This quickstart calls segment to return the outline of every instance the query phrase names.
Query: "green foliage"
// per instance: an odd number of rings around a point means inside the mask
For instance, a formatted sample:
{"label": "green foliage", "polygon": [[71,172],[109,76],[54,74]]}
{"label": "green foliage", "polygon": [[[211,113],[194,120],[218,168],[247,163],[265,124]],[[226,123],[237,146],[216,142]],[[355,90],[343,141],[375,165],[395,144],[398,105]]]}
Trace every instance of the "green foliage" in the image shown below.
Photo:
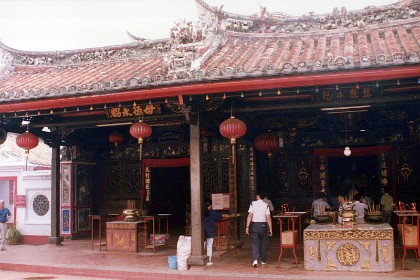
{"label": "green foliage", "polygon": [[17,228],[16,227],[16,223],[14,223],[12,227],[8,229],[6,235],[6,239],[8,240],[9,244],[13,245],[19,243],[21,237],[19,232]]}

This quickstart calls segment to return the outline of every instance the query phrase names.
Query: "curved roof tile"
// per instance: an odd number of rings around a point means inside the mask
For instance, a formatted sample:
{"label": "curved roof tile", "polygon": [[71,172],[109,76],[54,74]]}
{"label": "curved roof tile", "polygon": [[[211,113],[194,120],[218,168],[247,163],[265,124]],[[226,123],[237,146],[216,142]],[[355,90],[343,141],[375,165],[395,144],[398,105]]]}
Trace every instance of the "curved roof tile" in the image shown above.
{"label": "curved roof tile", "polygon": [[[418,64],[420,55],[420,15],[418,2],[407,0],[383,7],[371,7],[361,11],[350,12],[335,9],[332,14],[320,16],[314,15],[292,18],[272,13],[249,16],[236,15],[211,7],[201,0],[195,0],[202,11],[201,19],[205,24],[193,26],[199,30],[187,30],[187,35],[180,39],[174,29],[171,39],[150,41],[139,38],[137,43],[93,49],[89,49],[58,52],[31,52],[16,50],[0,44],[0,100],[4,102],[90,94],[100,94],[106,92],[127,89],[136,89],[201,82],[216,79],[230,79],[268,75],[290,75],[302,73],[316,73],[320,71],[337,71],[357,69],[368,67],[383,67],[408,64]],[[237,27],[229,25],[236,21]],[[183,29],[182,24],[178,24],[177,28]]]}

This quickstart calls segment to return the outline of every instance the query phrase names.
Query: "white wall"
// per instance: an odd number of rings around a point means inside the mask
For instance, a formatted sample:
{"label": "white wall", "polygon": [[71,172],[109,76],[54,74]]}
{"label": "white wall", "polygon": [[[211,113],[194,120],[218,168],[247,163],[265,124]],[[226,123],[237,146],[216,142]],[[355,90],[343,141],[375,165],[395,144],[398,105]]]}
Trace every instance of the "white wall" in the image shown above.
{"label": "white wall", "polygon": [[[17,208],[16,210],[17,220],[21,221],[19,228],[22,235],[51,236],[51,173],[50,169],[45,171],[25,171],[22,175],[22,180],[18,184],[18,195],[26,195],[26,208]],[[45,215],[38,215],[34,210],[34,199],[38,196],[45,196],[48,200],[48,210]]]}
{"label": "white wall", "polygon": [[[22,235],[45,236],[51,236],[51,171],[49,170],[33,171],[33,166],[28,165],[28,171],[25,171],[25,161],[17,161],[13,162],[4,162],[0,163],[0,197],[5,200],[6,204],[13,215],[14,209],[14,205],[8,205],[9,179],[4,178],[17,177],[16,188],[16,195],[26,195],[26,207],[20,207],[16,208],[16,220],[18,229]],[[36,214],[33,208],[34,199],[39,195],[44,195],[47,199],[49,203],[49,207],[47,213],[42,216]],[[7,197],[3,198],[7,191]],[[10,222],[14,221],[13,216]]]}

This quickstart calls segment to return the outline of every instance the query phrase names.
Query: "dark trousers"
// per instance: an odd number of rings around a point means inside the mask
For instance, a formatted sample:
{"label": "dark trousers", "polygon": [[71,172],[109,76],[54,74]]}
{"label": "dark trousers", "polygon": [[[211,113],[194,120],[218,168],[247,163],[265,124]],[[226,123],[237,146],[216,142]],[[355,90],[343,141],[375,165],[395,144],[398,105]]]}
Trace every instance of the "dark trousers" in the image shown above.
{"label": "dark trousers", "polygon": [[392,215],[392,211],[383,211],[382,214],[383,219],[383,223],[387,223],[391,225]]}
{"label": "dark trousers", "polygon": [[260,259],[261,262],[267,262],[267,252],[266,248],[267,242],[267,223],[252,223],[252,229],[251,233],[252,243],[252,261]]}

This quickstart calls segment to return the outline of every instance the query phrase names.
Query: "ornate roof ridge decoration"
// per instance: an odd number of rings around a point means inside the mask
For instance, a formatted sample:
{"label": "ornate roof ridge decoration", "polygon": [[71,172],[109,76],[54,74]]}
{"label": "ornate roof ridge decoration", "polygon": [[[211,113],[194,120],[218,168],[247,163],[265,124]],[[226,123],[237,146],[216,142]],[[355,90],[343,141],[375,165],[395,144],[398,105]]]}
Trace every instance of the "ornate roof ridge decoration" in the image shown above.
{"label": "ornate roof ridge decoration", "polygon": [[338,34],[338,35],[343,34],[349,32],[357,32],[364,31],[368,33],[373,30],[382,29],[389,28],[394,28],[394,29],[403,25],[403,26],[408,29],[419,27],[420,17],[416,17],[405,20],[403,24],[401,21],[396,21],[388,23],[382,23],[372,24],[368,26],[355,28],[351,30],[344,30],[340,29],[330,30],[312,30],[304,32],[288,33],[248,33],[232,31],[224,31],[225,36],[230,37],[232,36],[240,38],[291,38],[313,36],[330,36]]}
{"label": "ornate roof ridge decoration", "polygon": [[199,13],[200,18],[217,18],[218,28],[229,31],[252,33],[291,33],[313,31],[320,31],[340,29],[362,28],[368,25],[386,23],[407,19],[420,16],[420,5],[418,0],[403,0],[393,4],[385,5],[379,7],[373,6],[368,6],[361,10],[347,11],[346,7],[338,8],[334,8],[332,12],[328,14],[315,14],[311,12],[307,15],[292,17],[282,13],[269,13],[265,7],[260,6],[260,13],[249,16],[230,13],[222,11],[223,7],[212,7],[202,0],[196,0],[200,12]]}
{"label": "ornate roof ridge decoration", "polygon": [[170,39],[159,39],[157,40],[142,40],[134,43],[102,47],[60,51],[24,51],[11,48],[0,42],[0,50],[11,59],[11,65],[20,66],[36,66],[40,67],[61,65],[61,66],[85,63],[102,62],[132,58],[138,58],[143,56],[158,55],[168,50],[172,47],[168,43]]}

